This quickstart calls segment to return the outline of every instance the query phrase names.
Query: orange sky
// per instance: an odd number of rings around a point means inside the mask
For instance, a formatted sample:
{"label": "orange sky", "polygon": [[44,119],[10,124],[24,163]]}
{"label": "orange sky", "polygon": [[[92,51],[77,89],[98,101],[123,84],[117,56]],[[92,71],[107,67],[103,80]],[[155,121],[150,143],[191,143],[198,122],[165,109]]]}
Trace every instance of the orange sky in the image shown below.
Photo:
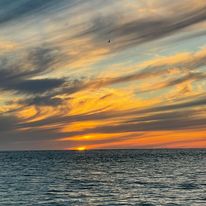
{"label": "orange sky", "polygon": [[85,1],[81,0],[75,3],[71,1],[34,2],[34,7],[30,7],[25,1],[12,2],[12,6],[0,5],[2,9],[0,16],[0,123],[0,150],[50,150],[72,149],[83,150],[87,149],[150,148],[206,148],[206,63],[206,37],[205,33],[206,21],[206,1],[187,0],[171,2],[160,0],[153,1],[149,0],[139,1],[120,0],[100,1],[91,0]]}

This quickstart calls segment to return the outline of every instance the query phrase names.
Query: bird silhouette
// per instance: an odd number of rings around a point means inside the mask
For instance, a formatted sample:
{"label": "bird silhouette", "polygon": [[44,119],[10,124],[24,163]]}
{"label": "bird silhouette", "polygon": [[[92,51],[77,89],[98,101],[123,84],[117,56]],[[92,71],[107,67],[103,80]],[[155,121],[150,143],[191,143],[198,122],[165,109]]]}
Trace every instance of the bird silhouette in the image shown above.
{"label": "bird silhouette", "polygon": [[108,44],[109,43],[112,41],[108,40]]}

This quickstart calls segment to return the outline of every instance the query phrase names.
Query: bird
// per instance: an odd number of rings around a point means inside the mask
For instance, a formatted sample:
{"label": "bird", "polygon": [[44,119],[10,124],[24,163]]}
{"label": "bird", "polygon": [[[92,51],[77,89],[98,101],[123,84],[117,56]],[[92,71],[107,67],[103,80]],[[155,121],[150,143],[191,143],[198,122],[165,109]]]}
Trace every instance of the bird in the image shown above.
{"label": "bird", "polygon": [[108,40],[108,44],[109,43],[112,41]]}

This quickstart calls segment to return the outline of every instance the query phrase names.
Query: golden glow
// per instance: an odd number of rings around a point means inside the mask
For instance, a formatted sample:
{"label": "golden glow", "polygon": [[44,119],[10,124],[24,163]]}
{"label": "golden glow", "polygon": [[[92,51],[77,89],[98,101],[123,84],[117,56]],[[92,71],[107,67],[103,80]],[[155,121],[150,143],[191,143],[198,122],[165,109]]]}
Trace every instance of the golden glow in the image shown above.
{"label": "golden glow", "polygon": [[18,44],[15,42],[14,42],[3,40],[0,39],[0,53],[8,52],[9,50],[9,52],[18,48]]}
{"label": "golden glow", "polygon": [[74,147],[74,150],[80,151],[84,151],[88,149],[84,146],[80,146],[82,147],[78,147],[75,149]]}
{"label": "golden glow", "polygon": [[[206,135],[206,131],[200,131],[192,130],[190,131],[182,131],[176,132],[166,131],[146,132],[142,134],[140,133],[129,133],[128,135],[119,133],[119,134],[114,135],[106,134],[104,135],[104,139],[99,138],[100,134],[95,135],[96,139],[93,139],[93,142],[97,141],[95,143],[88,144],[87,147],[83,146],[72,148],[69,149],[81,151],[85,150],[89,148],[92,149],[103,149],[108,148],[106,149],[127,148],[168,148],[205,148],[206,146],[206,137],[203,135]],[[82,136],[78,141],[83,143],[85,140]],[[98,140],[105,140],[103,141],[102,141],[98,143]],[[109,140],[113,139],[114,140],[110,142],[107,140]]]}

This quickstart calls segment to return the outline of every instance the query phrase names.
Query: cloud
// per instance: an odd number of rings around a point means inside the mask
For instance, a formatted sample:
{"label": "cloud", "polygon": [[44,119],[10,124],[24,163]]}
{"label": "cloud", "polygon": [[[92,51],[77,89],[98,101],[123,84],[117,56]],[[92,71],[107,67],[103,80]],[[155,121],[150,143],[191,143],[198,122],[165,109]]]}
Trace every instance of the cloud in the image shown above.
{"label": "cloud", "polygon": [[[141,131],[164,130],[176,130],[188,128],[193,127],[199,127],[204,128],[205,122],[205,118],[199,117],[202,112],[202,110],[193,111],[193,108],[198,108],[198,107],[206,105],[205,97],[201,97],[201,98],[180,103],[169,104],[162,106],[154,106],[147,109],[131,110],[115,111],[97,111],[93,113],[88,113],[73,115],[57,116],[59,115],[51,116],[41,120],[33,121],[29,123],[24,123],[20,126],[24,127],[33,128],[31,127],[37,128],[45,125],[49,126],[56,125],[68,125],[74,122],[91,121],[104,121],[110,119],[114,121],[119,119],[119,124],[112,125],[108,126],[102,126],[84,131],[78,131],[69,133],[65,133],[65,136],[74,135],[81,135],[89,133],[103,133],[118,132],[118,130],[121,132],[136,132]],[[126,121],[121,121],[122,117],[126,118]]]}
{"label": "cloud", "polygon": [[22,53],[23,59],[12,59],[13,55],[12,53],[11,57],[4,56],[0,57],[1,62],[0,69],[0,89],[2,90],[15,91],[19,93],[29,93],[27,94],[43,93],[57,88],[63,85],[65,81],[64,79],[56,78],[38,78],[32,79],[37,76],[48,73],[51,69],[54,64],[58,61],[58,53],[56,48],[50,48],[44,47],[40,48],[31,49],[27,57],[25,57]]}
{"label": "cloud", "polygon": [[27,93],[33,94],[38,93],[43,93],[49,91],[50,91],[53,89],[55,89],[63,85],[64,81],[63,79],[33,79],[29,80],[26,80],[15,83],[7,86],[6,89],[16,90],[16,91],[24,93],[24,92]]}
{"label": "cloud", "polygon": [[[1,0],[0,3],[0,7],[3,8],[4,8],[0,13],[0,24],[7,23],[13,20],[16,21],[20,18],[37,13],[45,12],[49,10],[53,9],[54,5],[57,6],[61,3],[58,0],[58,2],[54,0],[47,1],[43,0],[34,0],[36,1],[30,0],[20,0],[16,1],[10,0]],[[74,4],[74,2],[69,0],[69,1],[66,2],[70,4],[73,2]],[[62,1],[61,1],[62,3],[64,2]]]}
{"label": "cloud", "polygon": [[[98,89],[109,86],[117,84],[128,83],[134,81],[148,80],[148,79],[161,77],[161,78],[165,79],[164,75],[168,75],[166,81],[160,82],[158,79],[158,84],[154,85],[150,84],[150,88],[142,88],[138,93],[152,91],[156,89],[162,89],[173,86],[181,84],[187,81],[195,81],[204,80],[205,76],[204,72],[194,72],[199,68],[203,68],[206,64],[206,52],[205,47],[199,51],[188,53],[182,53],[170,56],[162,57],[157,58],[149,61],[150,62],[145,62],[139,65],[135,65],[138,71],[123,74],[123,75],[115,77],[110,77],[108,72],[108,77],[98,77],[95,79],[88,79],[84,78],[79,80],[73,81],[73,83],[65,88],[62,92],[66,92],[71,93],[78,92],[83,90],[92,89]],[[169,74],[175,69],[178,71],[179,75],[173,75]]]}
{"label": "cloud", "polygon": [[153,85],[151,85],[148,87],[141,89],[140,93],[141,92],[149,92],[153,91],[154,92],[156,90],[164,89],[172,86],[175,86],[183,84],[189,81],[197,81],[204,80],[206,77],[206,75],[203,73],[198,72],[198,73],[193,72],[195,73],[192,73],[192,72],[188,74],[180,77],[172,78],[174,79],[169,79],[165,81],[159,82]]}
{"label": "cloud", "polygon": [[11,131],[15,129],[18,121],[16,117],[15,116],[1,115],[0,113],[0,130],[2,133],[6,131]]}
{"label": "cloud", "polygon": [[[198,108],[201,106],[206,104],[204,96],[196,100],[191,100],[186,102],[170,104],[162,106],[154,106],[147,109],[116,111],[96,111],[92,113],[86,113],[73,115],[71,114],[51,114],[46,117],[28,122],[28,119],[19,119],[12,117],[14,116],[1,117],[0,120],[3,130],[1,134],[1,138],[4,133],[12,137],[12,141],[46,141],[52,141],[60,139],[65,139],[68,145],[73,142],[72,138],[89,134],[104,134],[106,138],[108,134],[113,134],[118,136],[118,134],[128,134],[132,132],[137,133],[142,133],[156,131],[187,131],[191,129],[204,129],[206,125],[206,121],[203,110]],[[95,126],[91,128],[87,128],[82,130],[80,129],[72,131],[62,131],[62,129],[74,122],[91,121],[99,121],[104,122],[105,120],[109,120],[114,123],[106,124],[106,123],[100,126]],[[141,136],[133,134],[128,140],[132,138],[138,140]],[[36,104],[42,104],[40,100],[36,99]],[[100,144],[104,141],[93,141],[95,143]],[[120,138],[126,141],[126,137]],[[9,140],[1,140],[5,142]],[[115,140],[110,140],[115,143]]]}
{"label": "cloud", "polygon": [[64,101],[60,98],[48,96],[37,96],[33,98],[24,99],[23,101],[19,101],[20,104],[23,104],[28,106],[32,105],[39,106],[50,106],[55,107],[60,106],[63,102]]}
{"label": "cloud", "polygon": [[140,111],[143,112],[158,112],[163,111],[174,110],[188,108],[193,107],[204,106],[206,103],[205,97],[204,95],[201,97],[197,98],[193,100],[193,99],[188,100],[190,101],[182,102],[177,102],[173,104],[164,105],[160,106],[158,106],[151,108]]}
{"label": "cloud", "polygon": [[145,120],[136,118],[134,122],[125,123],[121,123],[113,125],[105,125],[90,129],[86,129],[82,131],[70,132],[68,132],[64,134],[68,139],[69,141],[69,137],[76,136],[80,136],[90,134],[109,134],[114,133],[112,134],[121,133],[140,132],[161,131],[178,131],[194,129],[204,129],[206,125],[206,118],[202,117],[193,117],[191,114],[191,119],[187,116],[180,118],[179,119],[180,115],[172,116],[163,114],[163,116],[160,115],[156,116],[151,116],[155,119],[152,120],[149,116],[147,122],[145,117]]}
{"label": "cloud", "polygon": [[177,7],[171,8],[174,9],[173,13],[168,15],[162,16],[149,16],[146,18],[141,18],[129,20],[125,22],[121,20],[121,14],[118,18],[118,13],[110,15],[103,15],[100,17],[94,18],[91,26],[80,33],[79,36],[93,36],[97,42],[101,41],[105,42],[108,38],[115,42],[114,50],[119,49],[126,47],[132,47],[137,45],[169,36],[179,31],[195,24],[200,23],[206,20],[206,6],[202,5],[201,7],[190,10],[182,8],[182,4],[180,4],[181,10]]}

